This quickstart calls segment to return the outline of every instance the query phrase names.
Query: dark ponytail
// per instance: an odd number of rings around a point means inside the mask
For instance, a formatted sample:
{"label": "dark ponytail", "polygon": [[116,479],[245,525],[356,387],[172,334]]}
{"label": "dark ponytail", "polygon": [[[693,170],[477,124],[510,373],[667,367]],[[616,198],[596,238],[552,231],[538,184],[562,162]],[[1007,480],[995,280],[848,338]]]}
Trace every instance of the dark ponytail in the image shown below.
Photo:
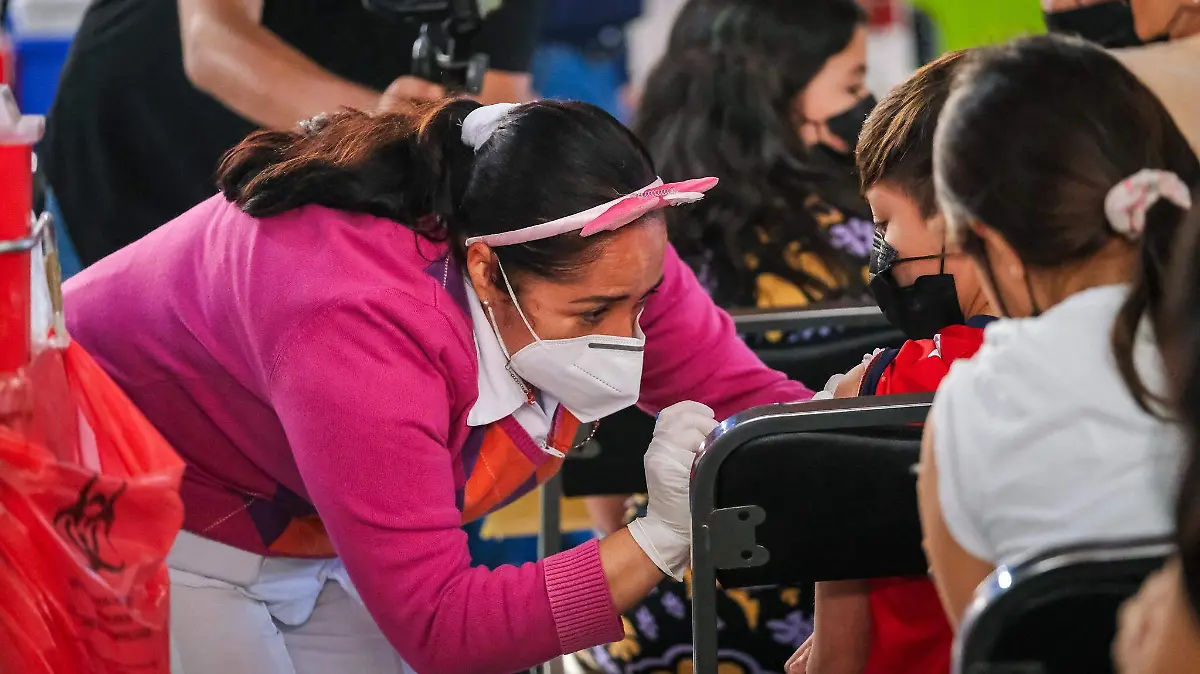
{"label": "dark ponytail", "polygon": [[[428,239],[451,241],[451,253],[462,258],[462,244],[468,237],[515,230],[582,211],[649,185],[657,176],[646,149],[625,127],[594,105],[544,100],[511,109],[478,153],[462,141],[462,122],[479,104],[468,99],[440,102],[419,115],[373,114],[347,110],[313,120],[294,132],[260,131],[249,136],[226,155],[219,170],[218,184],[225,197],[251,216],[263,218],[310,204],[390,219]],[[609,238],[605,233],[589,237],[557,237],[503,248],[505,269],[515,278],[527,273],[561,280],[579,271]]]}
{"label": "dark ponytail", "polygon": [[[1104,203],[1110,189],[1144,168],[1173,172],[1190,188],[1200,183],[1200,165],[1180,130],[1156,96],[1106,51],[1079,39],[1042,35],[973,51],[956,77],[954,90],[935,134],[935,184],[952,232],[960,241],[968,239],[968,222],[982,222],[1002,235],[1026,266],[1048,271],[1086,262],[1121,235],[1107,219]],[[1132,281],[1132,288],[1112,328],[1111,341],[1119,372],[1138,404],[1153,415],[1161,412],[1160,401],[1147,388],[1136,370],[1133,353],[1140,324],[1162,312],[1165,270],[1182,214],[1177,207],[1162,199],[1149,209],[1140,242],[1139,267]]]}
{"label": "dark ponytail", "polygon": [[1162,416],[1167,406],[1162,392],[1153,392],[1148,389],[1137,370],[1133,355],[1139,329],[1144,319],[1150,319],[1156,333],[1162,329],[1161,321],[1167,288],[1168,271],[1173,249],[1186,214],[1178,207],[1163,199],[1149,209],[1141,242],[1138,267],[1130,293],[1118,313],[1111,336],[1115,359],[1122,378],[1142,409],[1157,416]]}
{"label": "dark ponytail", "polygon": [[257,219],[312,204],[340,210],[367,213],[406,224],[421,235],[438,241],[447,237],[443,218],[430,217],[452,212],[466,185],[474,152],[460,141],[462,120],[480,104],[467,100],[450,100],[414,116],[395,114],[369,114],[352,109],[313,119],[295,131],[260,131],[252,134],[225,155],[218,172],[218,186],[226,198]]}
{"label": "dark ponytail", "polygon": [[1184,425],[1189,437],[1189,456],[1179,487],[1176,514],[1178,549],[1183,569],[1184,584],[1194,616],[1200,619],[1200,206],[1200,188],[1192,193],[1193,208],[1173,243],[1177,251],[1172,257],[1165,306],[1157,321],[1158,337],[1171,383],[1172,407]]}

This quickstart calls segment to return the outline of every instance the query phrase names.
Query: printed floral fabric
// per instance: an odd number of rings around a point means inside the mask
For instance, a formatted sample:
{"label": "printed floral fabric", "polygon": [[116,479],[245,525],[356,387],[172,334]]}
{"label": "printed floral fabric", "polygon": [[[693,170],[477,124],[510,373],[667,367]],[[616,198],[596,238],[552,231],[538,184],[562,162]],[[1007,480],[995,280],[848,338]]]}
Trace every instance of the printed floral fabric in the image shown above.
{"label": "printed floral fabric", "polygon": [[[852,304],[871,302],[867,288],[869,258],[871,253],[874,225],[868,213],[856,213],[835,206],[813,194],[805,203],[822,233],[821,245],[805,245],[789,226],[753,227],[740,244],[742,265],[754,275],[754,285],[744,293],[738,293],[734,306],[764,308],[801,308],[817,303],[844,302]],[[713,298],[731,298],[731,293],[721,286],[720,274],[716,272],[716,258],[711,250],[702,254],[685,257],[701,283]],[[826,338],[834,334],[829,330],[814,329],[792,333],[773,332],[762,336],[747,336],[752,347],[804,343]]]}
{"label": "printed floral fabric", "polygon": [[[781,674],[786,661],[813,632],[813,599],[811,586],[722,591],[718,593],[719,674]],[[667,579],[638,606],[622,618],[625,632],[625,640],[579,654],[580,663],[597,674],[692,674],[692,641],[691,578],[690,573],[681,584]]]}

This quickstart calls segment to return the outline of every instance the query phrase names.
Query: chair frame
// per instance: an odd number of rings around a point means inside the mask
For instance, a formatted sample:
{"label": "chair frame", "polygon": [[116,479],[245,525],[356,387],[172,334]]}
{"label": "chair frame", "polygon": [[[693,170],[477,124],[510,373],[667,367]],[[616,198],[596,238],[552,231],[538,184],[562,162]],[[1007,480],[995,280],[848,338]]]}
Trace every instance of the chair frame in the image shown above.
{"label": "chair frame", "polygon": [[717,568],[741,568],[763,565],[769,558],[769,551],[761,547],[747,560],[739,553],[746,548],[740,542],[754,540],[754,527],[763,519],[754,513],[742,518],[744,508],[716,508],[716,485],[723,464],[734,451],[752,441],[771,435],[892,426],[920,423],[925,421],[933,396],[925,393],[771,405],[754,408],[735,416],[721,424],[705,441],[693,470],[691,497],[693,543],[693,571],[692,594],[693,616],[693,666],[696,674],[716,674],[718,665]]}
{"label": "chair frame", "polygon": [[776,330],[799,330],[816,327],[887,327],[891,325],[878,307],[872,305],[831,308],[805,309],[798,310],[758,309],[734,310],[730,312],[736,329],[742,333],[763,333]]}
{"label": "chair frame", "polygon": [[1167,557],[1175,552],[1175,545],[1166,537],[1077,545],[1034,555],[1014,563],[1001,565],[980,584],[959,626],[953,645],[951,674],[964,674],[963,659],[976,638],[975,629],[991,608],[1014,588],[1046,573],[1088,564],[1127,562]]}

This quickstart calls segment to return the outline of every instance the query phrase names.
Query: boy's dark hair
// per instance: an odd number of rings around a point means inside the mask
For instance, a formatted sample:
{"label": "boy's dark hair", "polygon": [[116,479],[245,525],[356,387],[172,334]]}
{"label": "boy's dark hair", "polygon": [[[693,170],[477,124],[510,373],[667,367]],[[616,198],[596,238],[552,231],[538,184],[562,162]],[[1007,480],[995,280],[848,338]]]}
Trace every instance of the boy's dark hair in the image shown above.
{"label": "boy's dark hair", "polygon": [[867,118],[857,144],[856,153],[857,167],[864,192],[884,180],[912,197],[926,217],[932,217],[937,211],[933,177],[933,141],[937,120],[949,96],[955,74],[964,61],[964,50],[947,53],[919,69],[908,79],[891,90],[878,104]]}

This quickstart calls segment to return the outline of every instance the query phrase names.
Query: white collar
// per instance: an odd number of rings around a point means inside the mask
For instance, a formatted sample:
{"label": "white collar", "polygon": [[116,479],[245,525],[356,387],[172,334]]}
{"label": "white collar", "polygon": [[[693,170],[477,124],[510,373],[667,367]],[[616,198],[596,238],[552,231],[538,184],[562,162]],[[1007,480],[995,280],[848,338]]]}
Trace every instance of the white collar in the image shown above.
{"label": "white collar", "polygon": [[470,427],[484,426],[509,416],[527,404],[527,395],[509,373],[506,358],[493,329],[468,277],[464,273],[464,281],[478,359],[478,399],[468,414],[467,423]]}

